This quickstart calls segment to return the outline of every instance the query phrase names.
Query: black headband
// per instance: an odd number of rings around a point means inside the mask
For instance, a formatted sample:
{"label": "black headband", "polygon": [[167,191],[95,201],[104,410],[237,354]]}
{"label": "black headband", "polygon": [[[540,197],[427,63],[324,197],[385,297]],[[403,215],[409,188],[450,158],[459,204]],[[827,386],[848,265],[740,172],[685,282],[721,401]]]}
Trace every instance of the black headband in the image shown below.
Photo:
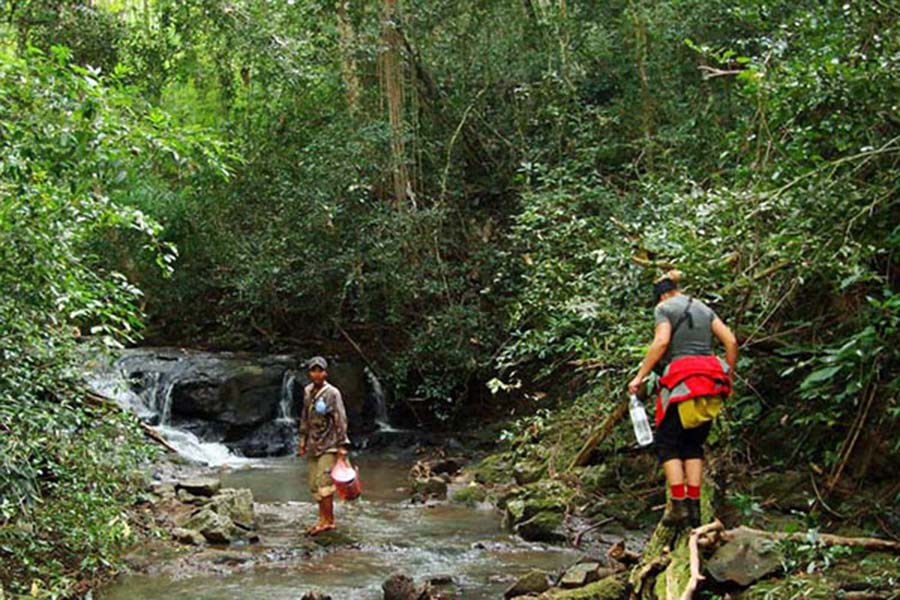
{"label": "black headband", "polygon": [[667,292],[678,288],[677,284],[670,278],[667,277],[653,284],[654,301],[658,301],[661,295]]}

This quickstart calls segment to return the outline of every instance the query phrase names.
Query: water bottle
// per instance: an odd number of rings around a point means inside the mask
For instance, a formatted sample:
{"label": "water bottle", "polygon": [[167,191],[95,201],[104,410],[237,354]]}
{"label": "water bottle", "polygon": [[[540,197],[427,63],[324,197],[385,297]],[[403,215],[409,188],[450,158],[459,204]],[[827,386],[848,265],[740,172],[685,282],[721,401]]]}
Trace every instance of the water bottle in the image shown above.
{"label": "water bottle", "polygon": [[632,394],[629,400],[629,410],[635,434],[639,445],[644,446],[651,444],[653,440],[653,436],[645,409],[643,405],[636,395]]}

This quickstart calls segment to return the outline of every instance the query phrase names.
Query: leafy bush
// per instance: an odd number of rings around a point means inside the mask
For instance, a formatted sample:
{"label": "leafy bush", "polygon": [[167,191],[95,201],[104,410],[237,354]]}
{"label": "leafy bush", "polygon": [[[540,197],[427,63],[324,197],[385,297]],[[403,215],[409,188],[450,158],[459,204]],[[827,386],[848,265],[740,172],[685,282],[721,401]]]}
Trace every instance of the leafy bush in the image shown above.
{"label": "leafy bush", "polygon": [[175,257],[173,248],[159,241],[159,225],[142,213],[123,204],[132,192],[150,179],[180,186],[180,169],[216,169],[216,147],[204,145],[204,138],[169,128],[164,116],[135,100],[126,90],[102,83],[96,71],[68,63],[69,52],[56,48],[52,59],[33,49],[23,59],[0,54],[0,289],[0,408],[0,590],[43,597],[73,593],[73,586],[115,567],[119,552],[132,539],[126,509],[135,496],[138,464],[151,455],[133,417],[88,401],[80,383],[86,359],[106,347],[136,340],[141,326],[140,292],[119,269],[128,270],[128,261],[112,266],[110,248],[137,260],[142,256],[167,270]]}

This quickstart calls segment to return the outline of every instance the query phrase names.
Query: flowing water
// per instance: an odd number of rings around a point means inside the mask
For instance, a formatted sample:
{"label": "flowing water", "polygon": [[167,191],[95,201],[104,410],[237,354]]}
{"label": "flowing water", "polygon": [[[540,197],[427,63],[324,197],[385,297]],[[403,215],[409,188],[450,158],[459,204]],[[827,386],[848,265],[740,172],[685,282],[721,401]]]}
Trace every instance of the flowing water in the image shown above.
{"label": "flowing water", "polygon": [[[315,520],[316,509],[306,489],[306,461],[290,458],[266,459],[221,475],[225,487],[249,487],[254,493],[261,537],[260,544],[236,550],[245,556],[235,559],[233,550],[223,550],[215,573],[193,571],[127,576],[99,594],[101,600],[256,599],[299,599],[305,592],[316,590],[330,594],[336,600],[365,600],[382,598],[381,584],[390,575],[401,571],[420,582],[437,575],[453,576],[454,597],[472,600],[500,598],[509,581],[535,567],[550,571],[576,562],[578,554],[570,549],[525,542],[502,530],[498,513],[488,506],[470,507],[448,503],[426,505],[410,503],[407,477],[411,461],[383,454],[358,455],[365,496],[353,504],[338,503],[336,513],[340,532],[349,538],[346,542],[310,552],[298,551],[310,545],[302,530]],[[238,564],[233,568],[226,566],[229,560]]]}

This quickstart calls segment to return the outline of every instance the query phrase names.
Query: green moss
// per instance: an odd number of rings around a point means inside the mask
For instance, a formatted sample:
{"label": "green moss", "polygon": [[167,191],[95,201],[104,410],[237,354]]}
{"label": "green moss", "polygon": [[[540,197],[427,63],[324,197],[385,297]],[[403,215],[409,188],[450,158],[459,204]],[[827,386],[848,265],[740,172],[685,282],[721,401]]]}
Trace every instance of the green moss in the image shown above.
{"label": "green moss", "polygon": [[497,484],[509,482],[512,477],[511,469],[513,465],[512,457],[506,453],[498,453],[485,458],[476,466],[473,474],[476,482],[484,484]]}
{"label": "green moss", "polygon": [[624,574],[611,576],[578,589],[572,590],[553,590],[542,597],[551,600],[618,600],[627,598],[629,588],[626,578]]}
{"label": "green moss", "polygon": [[841,595],[841,590],[868,590],[890,592],[900,588],[900,557],[884,553],[873,553],[863,554],[857,551],[853,556],[843,559],[831,568],[809,574],[803,571],[780,578],[769,579],[755,584],[736,597],[741,600],[767,600],[773,598],[783,598],[800,597],[811,600],[830,600]]}
{"label": "green moss", "polygon": [[486,501],[487,491],[480,485],[474,483],[467,486],[456,489],[453,491],[450,498],[452,502],[473,506],[478,503]]}

